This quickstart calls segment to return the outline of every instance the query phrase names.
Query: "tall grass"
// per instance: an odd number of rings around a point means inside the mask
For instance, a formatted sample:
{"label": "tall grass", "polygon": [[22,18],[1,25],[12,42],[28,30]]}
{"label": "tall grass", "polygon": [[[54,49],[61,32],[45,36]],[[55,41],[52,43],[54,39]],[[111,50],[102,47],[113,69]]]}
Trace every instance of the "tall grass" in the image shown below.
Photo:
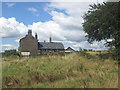
{"label": "tall grass", "polygon": [[44,56],[30,57],[26,57],[18,58],[20,57],[12,58],[14,57],[8,58],[3,58],[3,88],[17,88],[15,87],[22,88],[117,88],[118,86],[118,68],[117,61],[111,60],[112,59],[100,60],[98,57],[94,58],[88,58],[81,55],[77,53],[74,53],[63,56]]}

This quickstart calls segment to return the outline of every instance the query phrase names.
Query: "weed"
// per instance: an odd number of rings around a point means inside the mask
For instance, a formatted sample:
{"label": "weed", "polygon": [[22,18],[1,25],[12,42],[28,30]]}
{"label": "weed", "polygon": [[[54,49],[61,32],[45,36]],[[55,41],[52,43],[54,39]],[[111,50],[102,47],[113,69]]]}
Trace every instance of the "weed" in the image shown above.
{"label": "weed", "polygon": [[55,55],[51,56],[44,56],[26,57],[18,58],[14,57],[8,58],[4,58],[3,63],[3,71],[2,69],[3,75],[2,79],[3,83],[3,88],[112,88],[112,87],[116,88],[118,87],[117,83],[118,85],[118,65],[117,61],[115,61],[109,58],[104,58],[104,60],[102,60],[97,56],[93,53],[91,54],[85,54],[88,52],[86,52],[81,54],[79,53],[74,53],[68,54],[64,56]]}

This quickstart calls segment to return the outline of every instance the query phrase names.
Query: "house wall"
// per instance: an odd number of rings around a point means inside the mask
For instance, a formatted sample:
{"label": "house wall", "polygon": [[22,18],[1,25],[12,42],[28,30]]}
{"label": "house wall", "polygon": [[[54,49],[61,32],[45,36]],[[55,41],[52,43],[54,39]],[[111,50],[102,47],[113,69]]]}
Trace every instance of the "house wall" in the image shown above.
{"label": "house wall", "polygon": [[63,54],[64,52],[64,50],[60,49],[59,50],[53,49],[40,49],[39,52],[39,54],[45,55],[54,54]]}
{"label": "house wall", "polygon": [[37,55],[38,53],[38,42],[36,38],[35,38],[31,35],[27,35],[26,37],[20,40],[20,45],[19,49],[20,53],[23,52],[30,52],[30,55]]}
{"label": "house wall", "polygon": [[65,53],[71,53],[75,51],[76,50],[70,49],[72,48],[67,48],[65,51]]}

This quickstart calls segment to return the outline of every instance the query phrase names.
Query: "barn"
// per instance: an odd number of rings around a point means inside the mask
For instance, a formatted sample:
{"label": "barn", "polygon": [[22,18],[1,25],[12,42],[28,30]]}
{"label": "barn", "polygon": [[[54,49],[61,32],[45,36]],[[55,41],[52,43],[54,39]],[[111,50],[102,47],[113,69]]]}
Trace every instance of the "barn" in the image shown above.
{"label": "barn", "polygon": [[62,43],[58,42],[53,42],[51,37],[49,38],[49,42],[43,41],[45,42],[38,42],[37,33],[34,38],[32,35],[32,30],[28,30],[28,34],[24,37],[21,39],[20,38],[19,45],[19,49],[18,49],[21,56],[30,56],[41,55],[46,54],[44,55],[55,54],[59,54],[64,52],[64,45]]}

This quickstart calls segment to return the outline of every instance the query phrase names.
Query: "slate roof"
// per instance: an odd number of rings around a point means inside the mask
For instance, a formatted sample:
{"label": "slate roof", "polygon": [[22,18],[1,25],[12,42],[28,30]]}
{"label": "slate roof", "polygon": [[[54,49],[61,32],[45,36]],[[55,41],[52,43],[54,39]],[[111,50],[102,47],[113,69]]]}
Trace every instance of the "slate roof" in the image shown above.
{"label": "slate roof", "polygon": [[54,42],[38,42],[38,49],[64,49],[64,47],[62,43]]}

